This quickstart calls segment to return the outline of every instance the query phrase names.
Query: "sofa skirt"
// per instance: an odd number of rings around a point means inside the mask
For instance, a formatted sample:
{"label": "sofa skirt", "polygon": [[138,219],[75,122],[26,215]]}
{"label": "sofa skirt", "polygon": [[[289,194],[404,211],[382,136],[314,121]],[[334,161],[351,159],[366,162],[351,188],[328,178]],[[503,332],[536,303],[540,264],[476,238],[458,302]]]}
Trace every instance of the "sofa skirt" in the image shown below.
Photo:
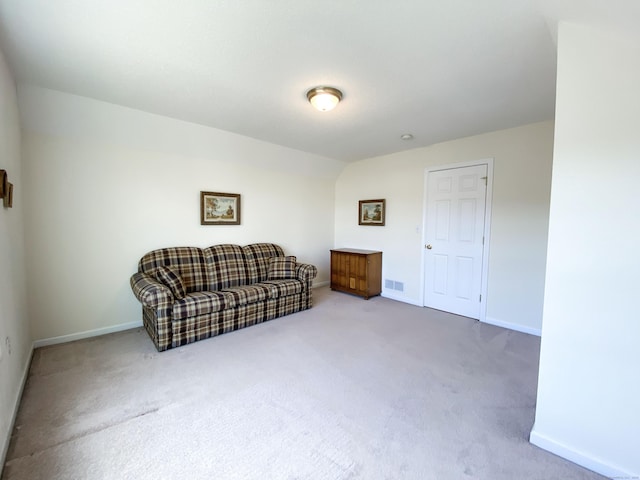
{"label": "sofa skirt", "polygon": [[177,347],[267,321],[279,317],[310,308],[310,297],[306,291],[301,293],[258,302],[240,306],[234,308],[179,320],[172,320],[172,334],[171,347]]}

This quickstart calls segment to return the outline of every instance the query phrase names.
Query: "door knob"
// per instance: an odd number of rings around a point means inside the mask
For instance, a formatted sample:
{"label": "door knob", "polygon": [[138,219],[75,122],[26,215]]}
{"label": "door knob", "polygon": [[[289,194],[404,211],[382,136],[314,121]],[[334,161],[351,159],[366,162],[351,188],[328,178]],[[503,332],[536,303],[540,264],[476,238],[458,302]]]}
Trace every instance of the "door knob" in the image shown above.
{"label": "door knob", "polygon": [[427,244],[426,247],[426,248],[430,250],[432,249],[432,245],[431,244]]}

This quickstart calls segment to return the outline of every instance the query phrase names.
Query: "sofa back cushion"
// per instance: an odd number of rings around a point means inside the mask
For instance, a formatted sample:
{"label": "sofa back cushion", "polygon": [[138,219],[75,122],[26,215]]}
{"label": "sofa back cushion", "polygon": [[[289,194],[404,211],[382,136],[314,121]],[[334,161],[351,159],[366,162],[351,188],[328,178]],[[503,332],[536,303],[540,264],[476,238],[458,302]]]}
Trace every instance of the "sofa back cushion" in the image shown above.
{"label": "sofa back cushion", "polygon": [[186,293],[190,293],[205,290],[208,284],[207,271],[205,265],[203,252],[200,248],[192,247],[172,247],[152,251],[144,255],[139,262],[138,267],[138,271],[157,278],[157,269],[162,266],[169,267],[179,275],[186,290]]}
{"label": "sofa back cushion", "polygon": [[237,245],[229,244],[213,245],[203,250],[208,280],[208,288],[205,290],[215,291],[242,285],[246,285],[250,283],[250,270],[246,260],[243,248]]}
{"label": "sofa back cushion", "polygon": [[273,257],[284,257],[284,252],[280,246],[270,243],[255,243],[243,247],[244,252],[247,259],[247,263],[249,267],[250,283],[264,282],[268,279],[269,263],[269,259]]}

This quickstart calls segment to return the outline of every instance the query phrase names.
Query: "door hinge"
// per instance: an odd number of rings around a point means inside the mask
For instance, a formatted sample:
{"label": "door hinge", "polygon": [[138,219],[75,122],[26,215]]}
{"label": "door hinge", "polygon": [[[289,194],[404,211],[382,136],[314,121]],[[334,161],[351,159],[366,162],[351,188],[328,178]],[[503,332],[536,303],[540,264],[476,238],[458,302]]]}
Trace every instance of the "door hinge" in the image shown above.
{"label": "door hinge", "polygon": [[479,177],[485,181],[485,186],[489,185],[488,184],[488,177],[486,176],[482,177]]}
{"label": "door hinge", "polygon": [[479,302],[483,301],[482,300],[482,295],[480,295],[479,298]]}

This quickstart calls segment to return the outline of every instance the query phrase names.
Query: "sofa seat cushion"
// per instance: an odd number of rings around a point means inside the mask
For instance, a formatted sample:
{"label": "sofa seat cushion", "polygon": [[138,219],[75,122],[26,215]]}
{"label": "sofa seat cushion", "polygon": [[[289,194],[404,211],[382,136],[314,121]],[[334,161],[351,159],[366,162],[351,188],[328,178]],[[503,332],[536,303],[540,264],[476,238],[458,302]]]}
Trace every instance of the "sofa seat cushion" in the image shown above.
{"label": "sofa seat cushion", "polygon": [[177,320],[220,311],[236,307],[237,305],[234,295],[225,292],[215,291],[202,291],[188,294],[182,299],[176,301],[173,306],[173,318]]}
{"label": "sofa seat cushion", "polygon": [[257,302],[263,301],[269,298],[274,298],[273,295],[278,294],[270,286],[261,284],[253,284],[227,288],[222,291],[226,294],[232,295],[236,306],[246,305]]}
{"label": "sofa seat cushion", "polygon": [[279,280],[268,280],[255,285],[263,285],[268,286],[271,290],[271,294],[270,298],[277,298],[301,293],[304,289],[304,284],[302,281],[295,279],[283,279]]}

